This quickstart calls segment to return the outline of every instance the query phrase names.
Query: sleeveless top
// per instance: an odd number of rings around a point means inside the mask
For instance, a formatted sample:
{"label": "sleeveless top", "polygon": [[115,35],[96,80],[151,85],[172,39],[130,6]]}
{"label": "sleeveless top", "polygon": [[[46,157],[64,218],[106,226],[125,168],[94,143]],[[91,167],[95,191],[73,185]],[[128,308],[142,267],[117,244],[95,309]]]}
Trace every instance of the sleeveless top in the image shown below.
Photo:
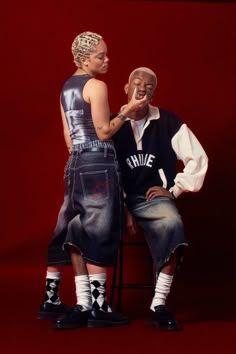
{"label": "sleeveless top", "polygon": [[100,141],[96,133],[93,123],[91,112],[91,105],[86,102],[83,97],[83,89],[88,80],[89,80],[93,77],[85,73],[85,75],[74,75],[69,78],[64,84],[61,93],[61,102],[64,110],[72,141],[73,148],[75,147],[82,151],[83,148],[98,147],[105,147],[103,146],[112,147],[114,143],[110,140],[106,141]]}

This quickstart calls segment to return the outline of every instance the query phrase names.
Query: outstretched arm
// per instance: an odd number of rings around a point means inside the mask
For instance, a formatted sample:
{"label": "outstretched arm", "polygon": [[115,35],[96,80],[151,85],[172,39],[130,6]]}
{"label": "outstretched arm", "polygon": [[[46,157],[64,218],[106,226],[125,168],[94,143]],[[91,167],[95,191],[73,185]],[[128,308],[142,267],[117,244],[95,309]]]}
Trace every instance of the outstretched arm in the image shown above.
{"label": "outstretched arm", "polygon": [[105,83],[96,79],[92,79],[87,83],[88,87],[87,86],[86,92],[88,92],[88,100],[91,105],[91,109],[93,122],[97,135],[100,140],[106,140],[111,138],[120,128],[123,124],[127,116],[129,116],[133,112],[148,104],[149,101],[146,96],[138,101],[135,97],[135,90],[132,98],[121,113],[111,120],[110,119],[110,113],[108,101],[108,96],[107,87]]}

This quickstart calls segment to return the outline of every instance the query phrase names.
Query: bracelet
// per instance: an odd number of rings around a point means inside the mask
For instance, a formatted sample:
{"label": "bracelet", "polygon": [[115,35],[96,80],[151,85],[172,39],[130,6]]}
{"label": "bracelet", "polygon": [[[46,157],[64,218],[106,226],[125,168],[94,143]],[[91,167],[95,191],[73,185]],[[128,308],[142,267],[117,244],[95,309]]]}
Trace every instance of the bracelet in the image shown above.
{"label": "bracelet", "polygon": [[125,121],[127,117],[128,116],[126,116],[121,113],[120,113],[116,116],[119,118],[123,121]]}

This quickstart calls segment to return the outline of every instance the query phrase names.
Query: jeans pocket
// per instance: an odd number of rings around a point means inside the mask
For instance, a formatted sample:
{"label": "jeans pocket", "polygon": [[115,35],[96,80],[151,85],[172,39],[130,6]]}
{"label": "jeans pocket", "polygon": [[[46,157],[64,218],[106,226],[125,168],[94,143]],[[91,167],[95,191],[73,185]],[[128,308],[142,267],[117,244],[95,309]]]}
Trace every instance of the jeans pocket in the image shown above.
{"label": "jeans pocket", "polygon": [[100,202],[100,201],[108,199],[110,194],[109,183],[108,170],[95,170],[97,171],[81,172],[80,175],[80,179],[83,195],[85,200],[92,202]]}

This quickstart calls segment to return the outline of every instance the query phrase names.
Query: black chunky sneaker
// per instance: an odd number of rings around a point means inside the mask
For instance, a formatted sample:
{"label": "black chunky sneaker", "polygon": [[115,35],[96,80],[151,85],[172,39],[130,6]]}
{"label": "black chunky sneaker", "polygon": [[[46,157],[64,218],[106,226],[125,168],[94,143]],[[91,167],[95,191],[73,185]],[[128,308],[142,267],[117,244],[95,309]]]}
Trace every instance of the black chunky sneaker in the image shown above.
{"label": "black chunky sneaker", "polygon": [[82,311],[82,306],[78,305],[76,305],[71,312],[62,317],[57,319],[54,323],[54,328],[57,329],[74,329],[76,328],[87,327],[88,318],[90,313],[90,311]]}
{"label": "black chunky sneaker", "polygon": [[54,320],[72,311],[73,308],[62,303],[61,303],[58,305],[46,302],[43,302],[40,307],[37,318],[43,320]]}
{"label": "black chunky sneaker", "polygon": [[181,327],[173,315],[168,309],[165,305],[159,305],[154,307],[155,311],[151,320],[152,324],[157,327],[161,330],[168,331],[176,331],[181,330]]}

